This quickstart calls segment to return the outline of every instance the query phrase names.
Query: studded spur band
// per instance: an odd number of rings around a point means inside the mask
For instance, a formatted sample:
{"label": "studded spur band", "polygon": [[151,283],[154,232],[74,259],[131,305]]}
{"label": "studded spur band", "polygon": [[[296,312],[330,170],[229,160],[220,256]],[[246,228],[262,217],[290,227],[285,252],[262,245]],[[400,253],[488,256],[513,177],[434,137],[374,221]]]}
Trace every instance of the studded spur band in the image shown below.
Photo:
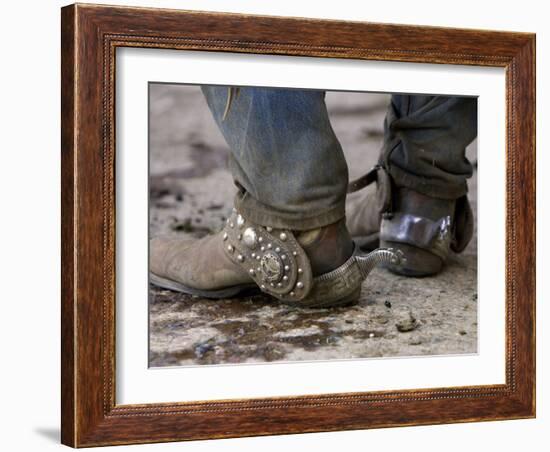
{"label": "studded spur band", "polygon": [[259,226],[247,220],[235,210],[227,221],[223,233],[224,249],[229,258],[247,271],[250,276],[262,291],[288,303],[295,303],[302,306],[328,306],[339,300],[344,300],[360,290],[363,281],[376,265],[386,263],[401,265],[405,260],[402,252],[391,249],[378,249],[366,255],[359,252],[358,247],[346,262],[331,272],[313,277],[308,257],[291,230]]}
{"label": "studded spur band", "polygon": [[446,258],[449,252],[452,237],[451,216],[446,216],[436,221],[430,219],[409,214],[398,213],[389,218],[384,218],[381,223],[380,239],[385,241],[405,243],[428,250],[444,259]]}
{"label": "studded spur band", "polygon": [[290,230],[276,229],[256,225],[244,219],[242,215],[234,211],[227,221],[223,235],[226,252],[232,260],[245,268],[249,275],[256,283],[262,291],[283,300],[301,300],[306,297],[312,286],[312,274],[309,259]]}

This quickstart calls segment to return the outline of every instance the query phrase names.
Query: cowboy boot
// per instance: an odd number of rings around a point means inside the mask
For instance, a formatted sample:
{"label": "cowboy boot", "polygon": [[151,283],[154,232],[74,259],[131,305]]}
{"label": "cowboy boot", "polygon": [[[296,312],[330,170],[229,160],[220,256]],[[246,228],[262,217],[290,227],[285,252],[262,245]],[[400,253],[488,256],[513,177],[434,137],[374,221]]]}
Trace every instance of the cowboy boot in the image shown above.
{"label": "cowboy boot", "polygon": [[371,249],[376,246],[389,247],[399,250],[407,256],[406,264],[397,266],[387,264],[388,269],[398,274],[408,276],[425,276],[437,274],[442,268],[451,251],[459,253],[465,249],[473,236],[473,214],[466,196],[451,200],[430,197],[405,187],[397,187],[383,167],[377,165],[368,174],[350,184],[348,192],[352,193],[376,182],[376,190],[350,196],[347,207],[347,226],[355,242],[364,250]]}
{"label": "cowboy boot", "polygon": [[352,304],[359,299],[362,281],[378,263],[385,262],[398,265],[404,260],[401,253],[390,250],[378,250],[366,255],[361,254],[352,241],[343,220],[321,228],[303,232],[261,226],[248,221],[234,209],[223,230],[216,234],[197,240],[187,240],[176,238],[154,238],[150,244],[150,282],[160,287],[208,298],[222,298],[231,297],[257,289],[276,298],[284,303],[304,307],[328,307]]}

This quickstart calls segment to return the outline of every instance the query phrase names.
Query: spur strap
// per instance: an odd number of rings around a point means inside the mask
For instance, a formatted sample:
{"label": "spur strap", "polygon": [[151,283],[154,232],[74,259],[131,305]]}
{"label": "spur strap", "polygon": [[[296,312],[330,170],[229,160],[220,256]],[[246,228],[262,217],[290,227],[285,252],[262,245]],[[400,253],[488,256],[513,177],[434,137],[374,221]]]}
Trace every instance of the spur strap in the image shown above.
{"label": "spur strap", "polygon": [[243,268],[260,288],[263,291],[277,298],[287,301],[299,301],[306,297],[311,289],[313,279],[309,260],[305,252],[296,239],[291,230],[266,227],[255,224],[247,220],[234,209],[227,221],[223,232],[224,248],[229,258]]}
{"label": "spur strap", "polygon": [[362,189],[374,182],[377,181],[377,177],[378,171],[383,167],[379,165],[375,165],[374,167],[369,170],[366,174],[348,183],[347,193],[353,193]]}

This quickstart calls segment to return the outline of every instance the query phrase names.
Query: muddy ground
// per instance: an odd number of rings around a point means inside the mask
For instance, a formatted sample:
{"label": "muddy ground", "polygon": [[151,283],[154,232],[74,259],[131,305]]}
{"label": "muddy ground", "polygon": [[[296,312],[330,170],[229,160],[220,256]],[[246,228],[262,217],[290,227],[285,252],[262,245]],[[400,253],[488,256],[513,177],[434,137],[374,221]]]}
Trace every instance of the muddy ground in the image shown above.
{"label": "muddy ground", "polygon": [[[464,253],[452,256],[443,272],[439,276],[419,279],[400,277],[377,268],[364,283],[360,302],[352,307],[312,310],[287,307],[264,295],[217,301],[196,298],[150,286],[150,365],[155,367],[185,365],[406,356],[475,353],[477,348],[477,234]],[[228,148],[214,123],[198,87],[152,84],[150,91],[150,232],[152,237],[167,234],[184,238],[199,237],[219,231],[231,209],[234,190],[231,177],[226,168]],[[379,94],[327,93],[327,103],[334,129],[343,146],[350,169],[350,177],[354,178],[366,172],[376,160],[382,141],[382,127],[388,96]],[[470,195],[475,212],[477,195],[476,172],[470,181]],[[476,160],[476,143],[468,149],[469,159]]]}

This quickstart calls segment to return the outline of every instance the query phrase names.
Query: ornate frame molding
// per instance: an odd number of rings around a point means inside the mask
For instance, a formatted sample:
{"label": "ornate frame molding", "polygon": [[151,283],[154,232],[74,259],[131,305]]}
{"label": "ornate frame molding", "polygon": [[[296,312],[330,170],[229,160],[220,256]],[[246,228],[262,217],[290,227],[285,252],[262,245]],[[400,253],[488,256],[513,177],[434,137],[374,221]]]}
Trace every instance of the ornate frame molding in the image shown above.
{"label": "ornate frame molding", "polygon": [[[385,427],[534,417],[535,413],[535,34],[319,20],[87,5],[77,4],[62,8],[62,417],[62,442],[73,447]],[[115,170],[114,99],[116,54],[117,47],[141,47],[395,61],[504,67],[506,71],[507,138],[506,151],[506,384],[500,385],[319,395],[309,396],[121,406],[115,404]]]}

